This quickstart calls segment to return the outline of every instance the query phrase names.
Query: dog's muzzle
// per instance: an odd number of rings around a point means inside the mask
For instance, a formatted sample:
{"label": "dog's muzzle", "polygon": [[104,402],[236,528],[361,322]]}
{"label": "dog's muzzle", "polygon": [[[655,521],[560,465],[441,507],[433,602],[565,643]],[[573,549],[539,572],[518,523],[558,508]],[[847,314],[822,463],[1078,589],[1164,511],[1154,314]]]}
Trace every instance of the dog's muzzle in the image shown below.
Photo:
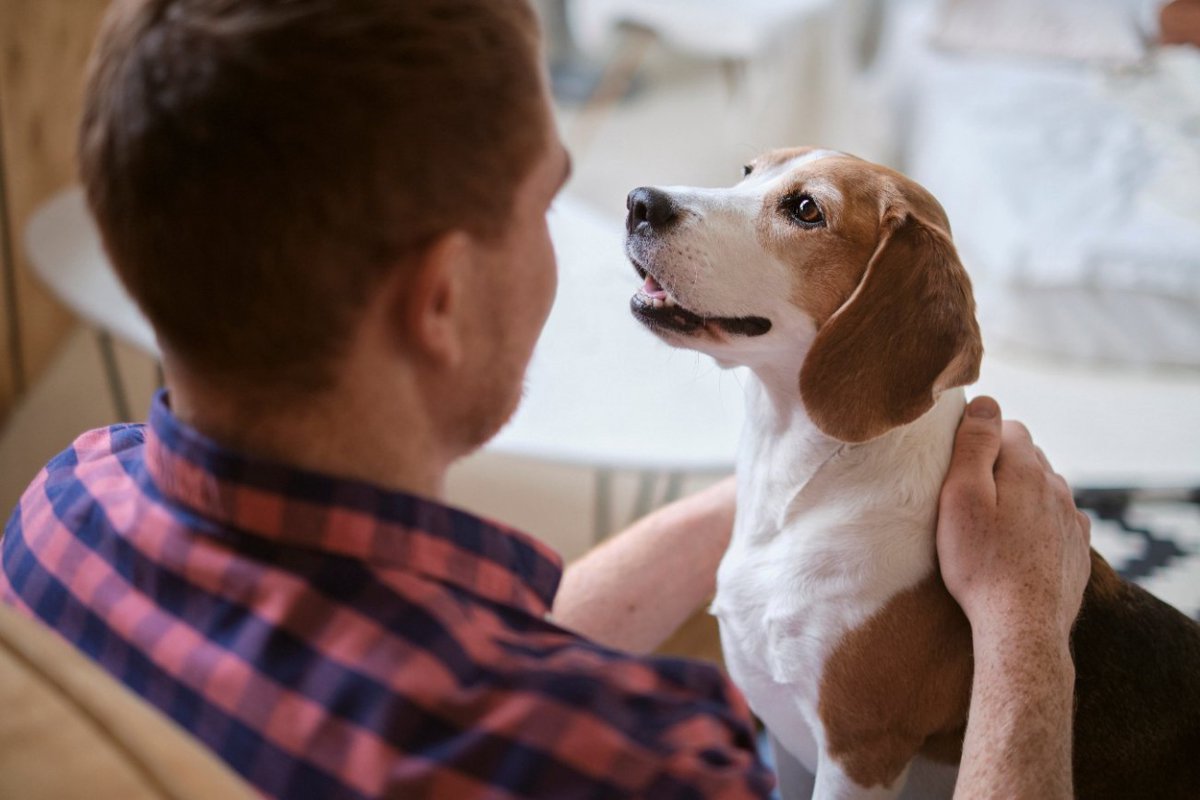
{"label": "dog's muzzle", "polygon": [[639,187],[627,195],[627,248],[632,264],[644,283],[631,299],[631,311],[638,320],[657,333],[691,334],[700,332],[712,326],[729,334],[752,337],[763,335],[771,329],[771,321],[761,317],[728,317],[700,314],[682,306],[671,292],[648,267],[639,262],[635,254],[640,249],[635,244],[667,234],[681,218],[680,210],[669,193],[653,187]]}
{"label": "dog's muzzle", "polygon": [[643,284],[630,300],[631,311],[636,318],[650,329],[658,333],[672,332],[682,334],[694,334],[712,326],[729,334],[749,337],[760,336],[769,332],[772,326],[768,319],[756,316],[740,317],[705,316],[694,312],[680,305],[671,293],[644,267],[635,260],[631,259],[634,269],[643,280]]}

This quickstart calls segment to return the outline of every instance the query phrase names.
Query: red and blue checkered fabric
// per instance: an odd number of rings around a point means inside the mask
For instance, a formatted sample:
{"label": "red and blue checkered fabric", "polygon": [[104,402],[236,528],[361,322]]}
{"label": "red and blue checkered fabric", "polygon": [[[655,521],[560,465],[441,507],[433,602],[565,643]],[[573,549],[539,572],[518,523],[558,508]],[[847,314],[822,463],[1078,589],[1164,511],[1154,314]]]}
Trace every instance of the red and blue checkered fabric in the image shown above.
{"label": "red and blue checkered fabric", "polygon": [[40,619],[206,744],[267,796],[283,798],[447,797],[451,798],[766,797],[774,780],[756,755],[749,712],[740,696],[714,667],[686,660],[635,656],[607,649],[553,625],[545,618],[562,572],[557,555],[529,537],[428,500],[249,458],[224,449],[176,420],[159,394],[148,425],[119,425],[85,434],[41,471],[12,515],[3,540],[0,597]]}

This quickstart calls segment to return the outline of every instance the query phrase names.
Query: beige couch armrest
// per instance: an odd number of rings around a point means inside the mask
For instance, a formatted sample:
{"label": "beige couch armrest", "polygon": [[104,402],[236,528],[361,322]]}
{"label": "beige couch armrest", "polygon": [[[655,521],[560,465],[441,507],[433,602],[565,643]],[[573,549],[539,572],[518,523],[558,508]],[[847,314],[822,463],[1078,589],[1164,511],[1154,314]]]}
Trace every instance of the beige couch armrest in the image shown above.
{"label": "beige couch armrest", "polygon": [[50,630],[0,604],[0,796],[30,800],[68,800],[72,798],[106,798],[196,800],[254,798],[257,794],[202,746],[156,710],[143,702]]}

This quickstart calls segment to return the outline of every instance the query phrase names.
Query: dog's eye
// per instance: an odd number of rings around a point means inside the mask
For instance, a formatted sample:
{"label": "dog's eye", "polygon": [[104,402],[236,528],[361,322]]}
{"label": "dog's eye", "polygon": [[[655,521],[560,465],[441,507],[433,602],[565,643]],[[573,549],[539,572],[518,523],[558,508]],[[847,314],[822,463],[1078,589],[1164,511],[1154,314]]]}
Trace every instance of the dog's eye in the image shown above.
{"label": "dog's eye", "polygon": [[743,165],[743,177],[749,176],[753,171],[754,167],[750,164]]}
{"label": "dog's eye", "polygon": [[793,221],[805,227],[814,227],[823,224],[825,220],[821,210],[813,198],[806,194],[787,196],[782,203],[782,207]]}

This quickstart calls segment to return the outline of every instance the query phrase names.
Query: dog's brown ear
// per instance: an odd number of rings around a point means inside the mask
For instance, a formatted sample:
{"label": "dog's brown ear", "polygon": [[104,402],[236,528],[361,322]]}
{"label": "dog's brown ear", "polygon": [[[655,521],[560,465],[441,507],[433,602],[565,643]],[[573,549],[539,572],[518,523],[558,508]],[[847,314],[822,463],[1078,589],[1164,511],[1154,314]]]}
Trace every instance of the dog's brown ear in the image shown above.
{"label": "dog's brown ear", "polygon": [[909,423],[931,409],[940,390],[976,381],[983,350],[970,281],[946,232],[917,218],[905,209],[885,216],[879,243],[860,283],[845,304],[820,328],[800,372],[800,393],[811,420],[826,434],[843,442],[858,443],[876,438],[894,427]]}

